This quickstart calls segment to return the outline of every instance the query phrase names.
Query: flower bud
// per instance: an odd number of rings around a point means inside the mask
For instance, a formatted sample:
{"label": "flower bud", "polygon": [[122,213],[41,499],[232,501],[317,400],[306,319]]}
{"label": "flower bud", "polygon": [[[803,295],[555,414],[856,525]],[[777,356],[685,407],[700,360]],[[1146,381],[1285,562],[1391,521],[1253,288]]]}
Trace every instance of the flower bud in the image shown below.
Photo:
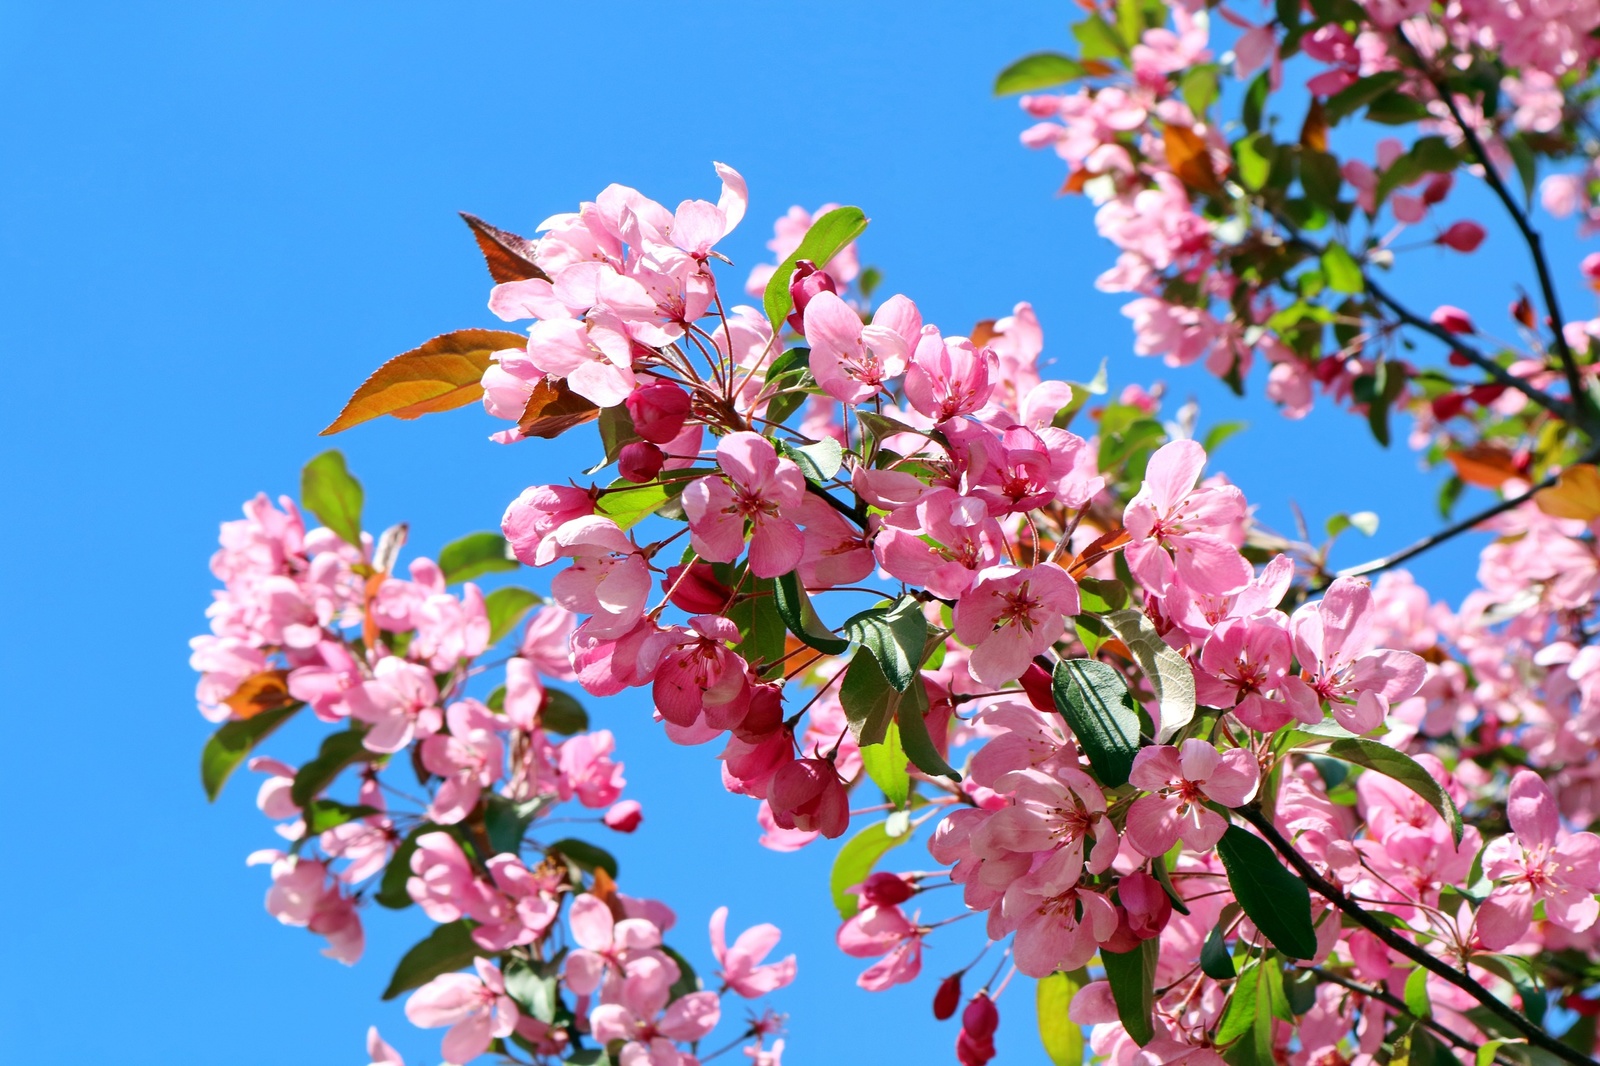
{"label": "flower bud", "polygon": [[743,721],[732,730],[738,738],[756,744],[780,730],[783,722],[782,688],[774,684],[754,685],[751,690],[748,709]]}
{"label": "flower bud", "polygon": [[1447,361],[1451,366],[1458,367],[1465,367],[1473,365],[1471,358],[1459,351],[1452,351],[1447,357]]}
{"label": "flower bud", "polygon": [[642,441],[636,441],[623,446],[618,457],[618,469],[620,476],[624,479],[637,484],[647,483],[655,480],[663,467],[666,457],[664,452],[654,444]]}
{"label": "flower bud", "polygon": [[1452,224],[1436,238],[1436,242],[1458,252],[1469,253],[1475,250],[1485,238],[1486,232],[1482,226],[1474,222],[1463,220]]}
{"label": "flower bud", "polygon": [[995,1055],[993,1036],[998,1027],[999,1017],[997,1009],[985,991],[980,991],[971,1000],[963,1013],[962,1028],[956,1043],[957,1058],[962,1066],[985,1066]]}
{"label": "flower bud", "polygon": [[1466,311],[1451,305],[1440,305],[1430,316],[1431,321],[1436,325],[1451,333],[1458,334],[1470,334],[1475,332],[1475,326],[1471,318]]}
{"label": "flower bud", "polygon": [[691,412],[690,396],[677,384],[663,381],[647,385],[634,391],[624,401],[637,433],[644,440],[658,445],[668,443],[678,436]]}
{"label": "flower bud", "polygon": [[1600,281],[1600,252],[1587,254],[1580,264],[1580,273],[1591,282]]}
{"label": "flower bud", "polygon": [[623,800],[610,807],[603,816],[602,821],[608,827],[621,833],[632,833],[642,821],[642,807],[636,800]]}
{"label": "flower bud", "polygon": [[963,973],[959,971],[948,976],[940,983],[933,1001],[933,1014],[936,1019],[942,1021],[952,1017],[959,1003]]}
{"label": "flower bud", "polygon": [[1125,911],[1132,933],[1142,941],[1157,936],[1170,920],[1173,909],[1171,899],[1156,878],[1141,870],[1123,877],[1118,884],[1118,896]]}
{"label": "flower bud", "polygon": [[796,264],[789,288],[795,311],[788,316],[787,322],[796,333],[804,334],[804,312],[811,299],[823,291],[837,294],[836,284],[833,278],[810,260],[800,260]]}
{"label": "flower bud", "polygon": [[719,614],[724,610],[732,596],[732,590],[718,580],[711,564],[698,560],[690,564],[690,572],[684,577],[685,563],[668,568],[663,580],[663,589],[670,590],[669,603],[691,614]]}
{"label": "flower bud", "polygon": [[1036,661],[1030,663],[1020,679],[1020,683],[1031,705],[1036,709],[1048,714],[1053,714],[1056,710],[1054,702],[1052,680],[1050,672]]}
{"label": "flower bud", "polygon": [[1422,193],[1422,199],[1425,204],[1431,206],[1440,203],[1447,197],[1453,186],[1453,173],[1441,173],[1433,176],[1425,183]]}
{"label": "flower bud", "polygon": [[1500,398],[1506,392],[1506,386],[1496,383],[1491,383],[1473,387],[1467,394],[1473,402],[1481,406],[1488,406]]}
{"label": "flower bud", "polygon": [[1444,422],[1461,414],[1465,408],[1466,396],[1460,393],[1447,393],[1433,399],[1430,404],[1434,419],[1440,422]]}
{"label": "flower bud", "polygon": [[1510,313],[1513,318],[1526,329],[1534,329],[1536,322],[1536,316],[1532,305],[1525,294],[1510,306]]}
{"label": "flower bud", "polygon": [[864,905],[891,906],[900,904],[911,898],[915,893],[914,884],[903,876],[886,871],[880,871],[872,874],[854,890]]}

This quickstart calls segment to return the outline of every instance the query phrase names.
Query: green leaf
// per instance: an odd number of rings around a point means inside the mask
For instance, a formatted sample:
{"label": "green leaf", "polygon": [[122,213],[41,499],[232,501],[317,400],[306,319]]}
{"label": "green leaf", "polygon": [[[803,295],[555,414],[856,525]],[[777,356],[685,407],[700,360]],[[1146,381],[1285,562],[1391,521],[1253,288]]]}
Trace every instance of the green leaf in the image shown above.
{"label": "green leaf", "polygon": [[1120,36],[1102,16],[1096,14],[1071,26],[1071,32],[1080,44],[1083,59],[1101,59],[1123,57],[1127,52]]}
{"label": "green leaf", "polygon": [[1111,952],[1102,947],[1100,954],[1118,1012],[1119,1020],[1130,1037],[1141,1047],[1149,1043],[1154,1035],[1153,1015],[1155,978],[1159,937],[1143,940],[1138,948],[1126,953]]}
{"label": "green leaf", "polygon": [[1295,959],[1311,959],[1317,951],[1316,933],[1311,918],[1309,889],[1301,880],[1283,866],[1270,845],[1260,838],[1237,826],[1230,826],[1216,846],[1234,894],[1245,913],[1280,952]]}
{"label": "green leaf", "polygon": [[1360,79],[1327,99],[1324,104],[1324,116],[1330,124],[1336,124],[1369,103],[1398,86],[1405,78],[1404,72],[1396,70],[1384,72]]}
{"label": "green leaf", "polygon": [[530,590],[517,586],[505,586],[489,593],[484,597],[485,609],[490,626],[489,645],[494,645],[512,631],[532,607],[542,602],[542,598]]}
{"label": "green leaf", "polygon": [[607,491],[595,501],[595,513],[611,518],[620,528],[625,530],[632,527],[666,503],[675,487],[681,491],[682,486],[675,481],[671,484],[656,482],[639,485],[620,478],[611,483]]}
{"label": "green leaf", "polygon": [[584,708],[573,696],[561,690],[546,688],[545,699],[540,711],[540,725],[548,732],[569,736],[587,731],[589,727],[589,718]]}
{"label": "green leaf", "polygon": [[330,450],[313,458],[302,470],[301,489],[301,502],[320,522],[348,544],[364,552],[361,537],[361,519],[364,496],[360,483],[349,474],[343,455],[337,450]]}
{"label": "green leaf", "polygon": [[1082,1028],[1068,1017],[1072,1000],[1088,980],[1081,969],[1073,973],[1057,972],[1038,981],[1036,988],[1037,1020],[1041,1043],[1054,1066],[1083,1066],[1085,1047]]}
{"label": "green leaf", "polygon": [[532,966],[521,960],[513,959],[503,967],[503,978],[505,991],[524,1013],[547,1024],[554,1020],[560,1003],[557,978],[553,975],[542,975]]}
{"label": "green leaf", "polygon": [[1202,972],[1207,976],[1219,981],[1233,979],[1237,974],[1234,962],[1223,937],[1223,924],[1220,920],[1208,935],[1202,947],[1199,961]]}
{"label": "green leaf", "polygon": [[739,600],[726,612],[726,616],[737,626],[742,638],[733,649],[753,667],[768,663],[775,663],[783,657],[786,646],[786,628],[772,595],[773,583],[770,579],[756,579],[750,596]]}
{"label": "green leaf", "polygon": [[994,87],[994,95],[999,96],[1035,91],[1064,84],[1086,76],[1087,72],[1083,64],[1068,56],[1053,52],[1042,52],[1023,57],[1009,65],[997,76]]}
{"label": "green leaf", "polygon": [[307,835],[315,835],[337,826],[378,813],[375,808],[365,805],[349,805],[328,799],[316,799],[304,811]]}
{"label": "green leaf", "polygon": [[1260,987],[1256,979],[1262,964],[1259,960],[1251,960],[1240,975],[1218,1024],[1215,1039],[1219,1045],[1225,1045],[1233,1042],[1250,1031],[1254,1024]]}
{"label": "green leaf", "polygon": [[586,470],[585,474],[592,475],[617,460],[623,447],[642,440],[634,426],[631,414],[625,405],[620,404],[601,410],[598,415],[597,425],[604,451],[602,460]]}
{"label": "green leaf", "polygon": [[929,732],[925,717],[929,705],[924,682],[919,676],[901,702],[896,719],[899,724],[902,745],[910,761],[921,771],[932,776],[943,776],[957,782],[961,781],[961,774],[951,767],[940,753]]}
{"label": "green leaf", "polygon": [[1407,1009],[1411,1014],[1420,1019],[1432,1018],[1431,1003],[1427,988],[1428,971],[1419,965],[1412,972],[1405,982],[1403,999]]}
{"label": "green leaf", "polygon": [[910,779],[907,770],[907,757],[901,744],[898,725],[892,721],[887,727],[884,740],[880,743],[868,745],[860,748],[864,768],[873,782],[877,784],[884,793],[886,800],[897,809],[905,807],[909,799]]}
{"label": "green leaf", "polygon": [[215,801],[227,779],[255,746],[305,705],[298,702],[282,708],[261,712],[249,718],[226,722],[209,738],[202,751],[200,775],[208,800]]}
{"label": "green leaf", "polygon": [[416,851],[418,838],[426,833],[445,831],[441,826],[426,821],[420,823],[411,830],[400,843],[385,869],[378,890],[372,898],[382,906],[392,909],[403,909],[413,903],[405,885],[412,873],[410,866],[411,857]]}
{"label": "green leaf", "polygon": [[782,440],[775,441],[779,453],[797,464],[805,478],[814,484],[820,486],[837,475],[842,465],[843,450],[837,439],[827,437],[820,441],[803,446],[796,446]]}
{"label": "green leaf", "polygon": [[1404,785],[1423,799],[1440,814],[1450,831],[1456,846],[1460,846],[1464,827],[1459,811],[1449,796],[1424,767],[1407,755],[1375,740],[1347,737],[1332,740],[1319,754],[1369,769]]}
{"label": "green leaf", "polygon": [[617,860],[607,851],[585,841],[572,838],[567,838],[552,843],[545,849],[549,852],[558,854],[583,870],[591,872],[597,869],[602,869],[615,880],[618,874]]}
{"label": "green leaf", "polygon": [[846,621],[843,627],[845,636],[866,648],[877,660],[885,676],[898,691],[904,692],[919,672],[927,639],[927,623],[920,601],[907,594],[889,608],[874,608],[859,613]]}
{"label": "green leaf", "polygon": [[446,545],[439,553],[438,564],[448,585],[470,580],[487,573],[515,570],[521,565],[512,554],[508,543],[502,535],[495,532],[484,531],[470,534]]}
{"label": "green leaf", "polygon": [[892,836],[888,833],[886,821],[867,826],[851,838],[837,853],[830,872],[829,887],[833,902],[842,919],[847,920],[859,912],[859,897],[849,890],[865,881],[883,855],[889,850],[911,839],[911,834]]}
{"label": "green leaf", "polygon": [[816,614],[807,592],[796,574],[792,572],[774,580],[774,600],[779,613],[789,631],[804,643],[816,650],[833,655],[840,654],[849,648],[851,642],[840,637],[822,623]]}
{"label": "green leaf", "polygon": [[1215,452],[1221,445],[1234,436],[1248,428],[1249,423],[1241,421],[1231,421],[1218,424],[1210,429],[1205,436],[1202,442],[1205,451],[1209,455]]}
{"label": "green leaf", "polygon": [[1349,294],[1359,294],[1364,290],[1365,284],[1361,267],[1347,249],[1336,243],[1330,243],[1325,249],[1321,257],[1322,268],[1329,287],[1337,292]]}
{"label": "green leaf", "polygon": [[1251,133],[1257,132],[1260,128],[1266,102],[1271,90],[1268,70],[1263,70],[1248,86],[1242,108],[1241,117],[1246,129]]}
{"label": "green leaf", "polygon": [[902,696],[885,677],[877,659],[862,649],[854,655],[846,669],[840,685],[840,702],[852,734],[862,747],[880,744],[886,739],[888,726],[895,718]]}
{"label": "green leaf", "polygon": [[379,754],[368,750],[361,743],[367,729],[360,727],[333,733],[325,738],[316,757],[300,767],[291,786],[290,795],[295,804],[303,809],[324,789],[333,782],[346,767],[355,762],[378,758]]}
{"label": "green leaf", "polygon": [[1275,153],[1275,148],[1272,136],[1265,132],[1259,132],[1240,140],[1235,146],[1235,156],[1241,181],[1249,191],[1258,191],[1268,182]]}
{"label": "green leaf", "polygon": [[1180,76],[1179,87],[1185,102],[1196,116],[1203,118],[1210,105],[1216,101],[1219,95],[1219,67],[1215,64],[1202,64],[1188,69]]}
{"label": "green leaf", "polygon": [[1126,783],[1133,759],[1140,746],[1140,724],[1136,707],[1121,678],[1112,667],[1094,660],[1076,659],[1059,661],[1054,670],[1052,687],[1055,705],[1088,757],[1102,785],[1114,788]]}
{"label": "green leaf", "polygon": [[491,850],[495,854],[519,854],[528,827],[535,816],[551,802],[547,796],[540,796],[524,801],[515,801],[497,794],[488,796],[485,803],[484,818],[485,834]]}
{"label": "green leaf", "polygon": [[793,309],[793,300],[789,290],[796,263],[807,259],[822,268],[842,249],[861,235],[867,227],[869,221],[858,207],[844,205],[817,217],[796,249],[780,263],[771,276],[763,294],[764,307],[775,334],[781,331],[784,321]]}
{"label": "green leaf", "polygon": [[1142,610],[1124,609],[1106,613],[1101,619],[1127,647],[1146,678],[1160,708],[1160,725],[1156,742],[1165,744],[1193,720],[1196,708],[1196,690],[1193,672],[1187,661],[1160,636],[1153,624]]}
{"label": "green leaf", "polygon": [[464,919],[438,926],[428,937],[413,946],[400,960],[382,997],[385,1001],[393,999],[402,993],[421,986],[437,976],[457,971],[471,964],[474,957],[493,955],[472,941],[470,927]]}

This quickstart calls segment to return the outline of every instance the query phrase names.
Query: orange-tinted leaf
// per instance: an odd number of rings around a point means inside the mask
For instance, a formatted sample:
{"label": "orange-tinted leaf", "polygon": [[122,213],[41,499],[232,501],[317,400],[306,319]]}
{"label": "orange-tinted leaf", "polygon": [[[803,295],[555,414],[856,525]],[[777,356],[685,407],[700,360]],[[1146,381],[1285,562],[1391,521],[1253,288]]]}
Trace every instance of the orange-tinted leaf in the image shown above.
{"label": "orange-tinted leaf", "polygon": [[1600,470],[1591,464],[1576,464],[1562,471],[1555,486],[1542,490],[1535,495],[1535,502],[1539,509],[1552,517],[1581,520],[1587,522],[1600,518]]}
{"label": "orange-tinted leaf", "polygon": [[420,347],[392,358],[377,369],[356,391],[337,418],[321,435],[330,435],[385,414],[405,419],[461,407],[482,397],[481,378],[494,352],[526,346],[526,336],[499,330],[466,329],[433,338]]}
{"label": "orange-tinted leaf", "polygon": [[240,719],[247,719],[264,712],[278,709],[296,702],[289,692],[287,686],[287,671],[279,669],[260,672],[244,679],[232,694],[223,701]]}
{"label": "orange-tinted leaf", "polygon": [[1308,150],[1319,153],[1325,153],[1328,149],[1328,125],[1321,101],[1314,97],[1300,131],[1300,144]]}
{"label": "orange-tinted leaf", "polygon": [[472,230],[492,278],[498,283],[532,279],[548,280],[548,275],[534,263],[535,242],[493,226],[466,212],[459,213]]}
{"label": "orange-tinted leaf", "polygon": [[1162,135],[1167,162],[1172,171],[1189,189],[1209,193],[1221,192],[1221,186],[1211,160],[1206,141],[1191,128],[1169,124]]}
{"label": "orange-tinted leaf", "polygon": [[1465,483],[1489,489],[1498,488],[1507,480],[1520,474],[1514,459],[1510,452],[1502,446],[1487,442],[1480,442],[1465,449],[1448,453],[1447,457],[1454,468],[1457,476]]}
{"label": "orange-tinted leaf", "polygon": [[1090,544],[1069,563],[1065,567],[1070,575],[1076,580],[1081,578],[1099,562],[1125,546],[1132,539],[1125,529],[1119,528],[1102,535]]}
{"label": "orange-tinted leaf", "polygon": [[527,436],[551,439],[571,428],[597,418],[600,409],[589,400],[573,392],[563,379],[547,377],[535,386],[519,422],[519,429]]}
{"label": "orange-tinted leaf", "polygon": [[1523,326],[1528,329],[1533,329],[1536,324],[1536,316],[1531,302],[1526,295],[1521,295],[1512,307],[1513,317]]}
{"label": "orange-tinted leaf", "polygon": [[981,349],[988,345],[998,334],[995,328],[996,320],[982,320],[975,325],[969,338],[975,349]]}
{"label": "orange-tinted leaf", "polygon": [[1080,62],[1087,75],[1101,77],[1114,73],[1114,68],[1102,60],[1096,59],[1085,59]]}

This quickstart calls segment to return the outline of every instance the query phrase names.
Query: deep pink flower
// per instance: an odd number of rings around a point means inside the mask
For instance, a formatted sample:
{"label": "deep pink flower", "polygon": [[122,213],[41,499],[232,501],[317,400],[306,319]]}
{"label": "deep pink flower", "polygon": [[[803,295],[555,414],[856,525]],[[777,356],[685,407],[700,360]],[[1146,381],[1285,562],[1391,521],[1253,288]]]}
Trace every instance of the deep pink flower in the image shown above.
{"label": "deep pink flower", "polygon": [[1124,524],[1134,542],[1129,548],[1129,561],[1136,575],[1141,574],[1139,547],[1157,542],[1174,550],[1177,573],[1198,592],[1218,594],[1234,591],[1251,581],[1251,568],[1229,541],[1219,534],[1241,520],[1245,514],[1244,496],[1234,485],[1195,489],[1206,460],[1204,449],[1192,440],[1177,440],[1162,446],[1152,454],[1141,489],[1124,511]]}
{"label": "deep pink flower", "polygon": [[737,625],[718,615],[696,615],[689,620],[689,629],[675,627],[655,635],[645,648],[646,659],[660,658],[654,669],[653,695],[656,708],[667,721],[686,728],[700,721],[718,731],[738,727],[748,709],[751,689],[747,664],[729,645],[740,641]]}
{"label": "deep pink flower", "polygon": [[1145,747],[1136,754],[1128,781],[1139,789],[1152,793],[1135,800],[1127,815],[1126,838],[1140,853],[1152,857],[1164,855],[1178,839],[1194,851],[1206,851],[1215,845],[1227,828],[1228,819],[1205,806],[1206,799],[1230,808],[1243,805],[1254,795],[1261,775],[1254,754],[1238,747],[1221,753],[1207,741],[1189,738],[1180,748],[1169,745]]}
{"label": "deep pink flower", "polygon": [[955,638],[974,648],[967,667],[975,679],[996,688],[1019,678],[1033,658],[1052,646],[1064,634],[1066,617],[1078,614],[1080,604],[1077,584],[1061,567],[1046,564],[1025,569],[997,565],[981,572],[972,588],[960,596],[954,614]]}
{"label": "deep pink flower", "polygon": [[966,338],[942,338],[935,327],[926,327],[916,343],[904,382],[906,398],[916,410],[938,423],[958,416],[975,413],[986,404],[994,390],[994,378],[998,371],[998,356],[989,348],[978,349]]}
{"label": "deep pink flower", "polygon": [[776,577],[793,571],[803,552],[803,537],[791,516],[805,492],[805,480],[798,466],[791,460],[778,457],[770,440],[751,432],[735,432],[724,437],[717,446],[717,459],[724,476],[700,478],[690,484],[683,493],[683,505],[689,520],[692,545],[703,559],[713,562],[735,562],[745,549],[745,522],[750,524],[750,570],[756,577]]}
{"label": "deep pink flower", "polygon": [[663,446],[672,441],[681,431],[691,412],[690,395],[680,386],[670,381],[657,381],[637,389],[625,401],[636,432],[644,441]]}
{"label": "deep pink flower", "polygon": [[895,509],[884,518],[873,546],[874,555],[887,572],[901,580],[927,588],[931,593],[946,598],[958,597],[969,589],[979,573],[1000,561],[1004,537],[998,522],[990,516],[982,500],[960,496],[948,488],[937,488],[922,494],[918,500]]}
{"label": "deep pink flower", "polygon": [[849,823],[848,797],[831,760],[819,758],[792,760],[779,768],[771,779],[767,795],[775,822],[780,828],[819,832],[827,838],[835,838],[843,834]]}
{"label": "deep pink flower", "polygon": [[1292,616],[1290,629],[1299,663],[1317,697],[1329,701],[1335,720],[1354,733],[1367,733],[1381,724],[1392,703],[1414,696],[1426,677],[1426,663],[1413,652],[1373,648],[1372,628],[1375,617],[1370,586],[1361,579],[1339,578],[1330,585],[1321,601],[1302,605]]}

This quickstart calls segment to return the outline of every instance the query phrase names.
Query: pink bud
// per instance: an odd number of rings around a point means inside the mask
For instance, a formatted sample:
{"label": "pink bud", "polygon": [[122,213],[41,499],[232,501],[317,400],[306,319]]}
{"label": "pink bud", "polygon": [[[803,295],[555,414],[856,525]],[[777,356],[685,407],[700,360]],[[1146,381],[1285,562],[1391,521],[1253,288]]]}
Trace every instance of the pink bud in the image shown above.
{"label": "pink bud", "polygon": [[1482,226],[1474,222],[1463,220],[1452,224],[1436,238],[1436,243],[1460,252],[1469,253],[1475,250],[1485,238],[1486,232]]}
{"label": "pink bud", "polygon": [[711,564],[698,560],[691,564],[688,575],[684,577],[685,564],[679,564],[668,568],[663,579],[663,590],[672,590],[668,602],[691,614],[722,614],[732,596],[732,590],[718,580]]}
{"label": "pink bud", "polygon": [[1453,185],[1453,174],[1449,173],[1435,174],[1428,180],[1424,186],[1422,197],[1423,202],[1430,206],[1440,203],[1447,197]]}
{"label": "pink bud", "polygon": [[1020,683],[1033,707],[1047,714],[1053,714],[1056,710],[1054,702],[1052,679],[1050,673],[1037,662],[1032,662],[1020,678]]}
{"label": "pink bud", "polygon": [[1461,414],[1464,410],[1467,397],[1461,393],[1446,393],[1431,400],[1430,405],[1434,419],[1440,422],[1444,422]]}
{"label": "pink bud", "polygon": [[811,299],[823,291],[837,294],[836,281],[827,273],[819,269],[813,261],[801,260],[796,263],[790,284],[790,294],[795,308],[786,321],[796,333],[804,334],[804,312]]}
{"label": "pink bud", "polygon": [[854,890],[864,906],[888,906],[897,905],[911,898],[915,893],[915,887],[913,883],[900,875],[885,871],[880,871],[872,874]]}
{"label": "pink bud", "polygon": [[636,441],[623,446],[618,457],[618,470],[621,477],[626,480],[638,484],[654,481],[662,469],[666,457],[664,452],[656,445],[643,441]]}
{"label": "pink bud", "polygon": [[678,436],[691,412],[691,402],[688,393],[676,384],[663,381],[644,386],[630,394],[624,402],[633,421],[635,430],[641,438],[654,444],[667,444]]}
{"label": "pink bud", "polygon": [[1461,309],[1452,305],[1440,305],[1430,316],[1431,321],[1447,331],[1456,334],[1471,334],[1475,332],[1475,326],[1469,314]]}
{"label": "pink bud", "polygon": [[757,742],[779,731],[783,722],[782,690],[777,684],[752,686],[748,710],[743,720],[734,730],[736,736],[746,741]]}
{"label": "pink bud", "polygon": [[986,992],[980,991],[971,1000],[963,1013],[962,1028],[956,1043],[957,1057],[962,1066],[985,1066],[995,1055],[993,1036],[999,1026],[998,1010]]}
{"label": "pink bud", "polygon": [[768,800],[776,823],[782,828],[821,833],[824,837],[835,838],[843,834],[849,823],[848,795],[830,760],[819,758],[798,759],[782,767],[774,774],[768,789]]}
{"label": "pink bud", "polygon": [[642,806],[635,800],[624,800],[611,806],[603,816],[602,821],[608,827],[619,832],[632,833],[642,821]]}
{"label": "pink bud", "polygon": [[1132,932],[1140,939],[1149,939],[1159,934],[1170,919],[1173,909],[1171,899],[1156,878],[1141,870],[1122,877],[1118,885],[1118,896],[1127,915]]}
{"label": "pink bud", "polygon": [[1584,257],[1580,264],[1580,271],[1584,277],[1592,282],[1600,279],[1600,252],[1594,252]]}
{"label": "pink bud", "polygon": [[933,1001],[933,1013],[935,1018],[942,1021],[952,1017],[959,1003],[963,973],[959,971],[948,976],[940,983]]}

